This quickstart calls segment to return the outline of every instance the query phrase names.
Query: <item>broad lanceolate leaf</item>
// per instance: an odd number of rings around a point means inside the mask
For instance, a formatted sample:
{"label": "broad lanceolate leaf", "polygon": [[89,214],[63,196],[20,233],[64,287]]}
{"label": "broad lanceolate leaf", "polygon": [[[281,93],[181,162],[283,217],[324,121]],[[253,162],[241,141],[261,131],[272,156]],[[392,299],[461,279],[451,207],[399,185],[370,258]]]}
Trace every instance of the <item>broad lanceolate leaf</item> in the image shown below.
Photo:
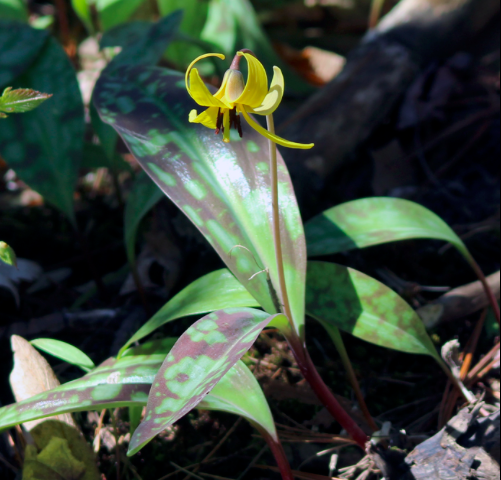
{"label": "broad lanceolate leaf", "polygon": [[95,4],[98,14],[102,29],[107,30],[128,20],[145,0],[95,0]]}
{"label": "broad lanceolate leaf", "polygon": [[52,96],[52,94],[43,93],[30,89],[17,89],[13,91],[11,87],[7,87],[0,98],[0,112],[15,113],[22,113],[30,111],[36,108]]}
{"label": "broad lanceolate leaf", "polygon": [[227,309],[213,313],[199,320],[183,334],[165,360],[155,378],[148,399],[146,418],[139,426],[132,437],[128,454],[134,454],[159,433],[197,406],[226,374],[250,348],[262,330],[273,318],[264,312],[251,309]]}
{"label": "broad lanceolate leaf", "polygon": [[[207,18],[209,2],[201,2],[198,0],[158,0],[158,5],[162,15],[167,15],[179,9],[183,9],[183,18],[179,29],[181,33],[199,40]],[[182,42],[175,41],[169,48],[166,56],[180,68],[185,68],[198,56],[203,53],[199,47]]]}
{"label": "broad lanceolate leaf", "polygon": [[[62,211],[74,222],[73,195],[82,154],[85,128],[83,106],[79,87],[75,72],[65,52],[55,39],[50,38],[47,42],[37,59],[25,73],[16,79],[15,84],[55,94],[50,100],[35,110],[25,115],[13,115],[2,121],[0,132],[0,154],[22,179],[47,200]],[[25,29],[32,30],[27,25]]]}
{"label": "broad lanceolate leaf", "polygon": [[333,326],[364,340],[380,346],[410,353],[425,354],[437,358],[437,352],[419,316],[399,295],[378,281],[356,270],[336,264],[323,262],[308,262],[308,275],[306,297],[306,308],[308,314],[319,321],[329,332]]}
{"label": "broad lanceolate leaf", "polygon": [[[82,378],[65,384],[51,391],[33,397],[21,402],[0,408],[0,430],[22,423],[58,414],[118,407],[142,407],[146,405],[149,391],[154,378],[168,353],[177,339],[162,339],[131,349],[119,360],[111,358]],[[225,375],[211,393],[207,395],[199,405],[199,409],[216,410],[241,415],[276,437],[276,430],[263,393],[259,385],[247,367],[240,361]]]}
{"label": "broad lanceolate leaf", "polygon": [[208,396],[198,404],[197,408],[203,410],[213,410],[236,414],[245,418],[251,422],[256,428],[265,430],[276,440],[278,440],[275,424],[266,398],[258,382],[253,374],[243,362],[238,361],[212,390]]}
{"label": "broad lanceolate leaf", "polygon": [[329,209],[306,223],[305,228],[309,256],[317,256],[331,254],[357,248],[363,248],[374,245],[400,240],[422,238],[443,240],[452,244],[466,257],[470,258],[467,248],[461,240],[455,233],[442,219],[432,212],[419,204],[404,199],[381,197],[375,197],[351,201]]}
{"label": "broad lanceolate leaf", "polygon": [[17,262],[17,259],[14,250],[6,243],[2,241],[0,241],[0,260],[12,266],[16,266]]}
{"label": "broad lanceolate leaf", "polygon": [[26,6],[24,0],[0,0],[0,19],[9,20],[14,20],[24,22],[28,21],[28,14]]}
{"label": "broad lanceolate leaf", "polygon": [[219,47],[219,51],[233,58],[237,50],[244,48],[251,49],[265,66],[270,69],[274,65],[281,68],[287,80],[285,85],[294,91],[306,93],[311,92],[311,88],[281,60],[274,50],[262,27],[250,0],[210,0],[208,18],[201,35],[201,38]]}
{"label": "broad lanceolate leaf", "polygon": [[34,61],[45,44],[49,36],[48,32],[41,30],[36,30],[18,22],[8,21],[0,19],[0,88],[4,88],[11,84],[15,78],[25,71]]}
{"label": "broad lanceolate leaf", "polygon": [[163,191],[142,171],[135,180],[127,201],[125,211],[124,230],[125,242],[128,260],[132,265],[135,261],[135,251],[136,239],[139,226],[142,220],[146,215],[163,197]]}
{"label": "broad lanceolate leaf", "polygon": [[198,279],[175,296],[132,336],[119,352],[119,357],[126,348],[133,343],[140,340],[167,323],[186,316],[202,314],[227,308],[250,307],[256,307],[260,305],[233,275],[228,269],[221,269]]}
{"label": "broad lanceolate leaf", "polygon": [[[272,232],[272,217],[268,141],[249,127],[243,124],[243,139],[233,136],[231,144],[225,144],[206,127],[188,123],[190,109],[197,107],[185,91],[183,75],[156,68],[123,68],[111,75],[102,75],[95,89],[95,101],[102,118],[116,129],[146,171],[160,187],[197,226],[239,280],[269,313],[278,311],[271,285],[277,291],[278,280]],[[280,157],[279,178],[282,236],[286,279],[296,329],[301,333],[304,320],[305,247],[301,220],[289,175]]]}
{"label": "broad lanceolate leaf", "polygon": [[74,10],[85,25],[89,32],[93,32],[94,28],[92,22],[92,17],[89,4],[91,3],[91,0],[71,0],[72,5]]}
{"label": "broad lanceolate leaf", "polygon": [[41,339],[32,340],[30,343],[37,348],[45,352],[69,363],[80,367],[85,371],[89,371],[96,367],[93,362],[84,352],[70,344],[58,340],[46,338],[39,338]]}

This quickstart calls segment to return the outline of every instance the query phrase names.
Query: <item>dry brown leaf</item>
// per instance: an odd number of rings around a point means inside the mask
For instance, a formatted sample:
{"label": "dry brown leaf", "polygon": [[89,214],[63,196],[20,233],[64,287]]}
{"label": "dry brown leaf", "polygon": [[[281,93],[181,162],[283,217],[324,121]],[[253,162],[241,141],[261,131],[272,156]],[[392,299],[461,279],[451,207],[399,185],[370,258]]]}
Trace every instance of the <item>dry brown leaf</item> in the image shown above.
{"label": "dry brown leaf", "polygon": [[[11,338],[11,344],[14,356],[14,367],[10,376],[10,382],[15,398],[19,402],[36,395],[52,389],[60,385],[53,370],[43,356],[25,339],[14,334]],[[66,423],[71,426],[77,428],[76,424],[70,414],[63,414],[55,417],[60,421]],[[25,428],[29,431],[37,425],[44,421],[43,419],[33,421],[24,423]]]}

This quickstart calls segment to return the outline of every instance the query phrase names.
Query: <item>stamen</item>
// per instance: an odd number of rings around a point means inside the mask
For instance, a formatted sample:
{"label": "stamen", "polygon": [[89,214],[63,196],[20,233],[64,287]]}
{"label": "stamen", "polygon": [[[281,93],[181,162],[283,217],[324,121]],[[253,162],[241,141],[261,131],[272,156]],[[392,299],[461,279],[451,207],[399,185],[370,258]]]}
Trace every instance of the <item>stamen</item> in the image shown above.
{"label": "stamen", "polygon": [[240,115],[237,114],[236,117],[236,128],[238,131],[240,138],[243,138],[243,134],[241,122],[241,118]]}
{"label": "stamen", "polygon": [[[218,112],[216,128],[215,133],[217,135],[219,134],[222,128],[223,124],[223,120],[224,116],[221,112],[221,108],[219,108]],[[224,127],[223,130],[224,132]]]}

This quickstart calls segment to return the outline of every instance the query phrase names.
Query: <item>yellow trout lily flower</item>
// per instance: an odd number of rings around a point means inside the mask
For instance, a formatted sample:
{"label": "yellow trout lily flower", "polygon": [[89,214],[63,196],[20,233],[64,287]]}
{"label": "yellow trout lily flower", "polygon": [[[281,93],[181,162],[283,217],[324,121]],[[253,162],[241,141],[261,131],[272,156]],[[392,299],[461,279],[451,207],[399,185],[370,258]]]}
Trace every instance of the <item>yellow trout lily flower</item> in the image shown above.
{"label": "yellow trout lily flower", "polygon": [[[200,123],[209,128],[215,129],[216,133],[223,132],[223,142],[230,143],[230,131],[232,127],[236,129],[242,138],[240,114],[244,117],[248,124],[259,133],[277,144],[285,147],[301,149],[311,149],[315,144],[302,144],[291,142],[269,132],[253,120],[250,114],[271,115],[277,108],[282,100],[284,89],[284,80],[282,72],[278,67],[274,67],[274,74],[270,88],[268,88],[268,80],[266,72],[263,66],[254,55],[244,50],[238,52],[230,68],[225,75],[220,89],[213,96],[202,80],[198,71],[194,66],[199,61],[208,57],[214,56],[224,60],[225,56],[221,54],[208,54],[200,56],[189,66],[185,77],[186,87],[191,97],[201,106],[209,108],[199,115],[195,109],[190,112],[189,119],[190,123]],[[240,60],[243,56],[248,63],[248,75],[246,84],[242,74],[238,69]]]}

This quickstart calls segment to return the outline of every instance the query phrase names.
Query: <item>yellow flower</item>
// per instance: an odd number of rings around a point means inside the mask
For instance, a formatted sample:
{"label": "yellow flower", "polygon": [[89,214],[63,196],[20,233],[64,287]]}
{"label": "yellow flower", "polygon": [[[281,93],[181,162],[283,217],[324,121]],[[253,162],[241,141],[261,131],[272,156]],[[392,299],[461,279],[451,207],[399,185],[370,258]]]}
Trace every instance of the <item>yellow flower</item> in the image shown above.
{"label": "yellow flower", "polygon": [[[223,130],[223,142],[230,143],[230,128],[235,128],[242,137],[240,118],[241,113],[250,126],[262,135],[276,143],[285,147],[303,149],[311,149],[314,144],[301,144],[288,141],[266,130],[253,120],[249,114],[270,115],[276,110],[282,99],[284,90],[284,79],[281,71],[278,67],[274,67],[274,76],[269,89],[266,71],[263,66],[252,54],[245,51],[239,51],[230,68],[225,74],[221,88],[213,96],[202,80],[197,69],[192,67],[199,61],[210,56],[226,59],[223,54],[208,54],[198,57],[188,68],[185,79],[187,89],[190,95],[200,106],[209,108],[199,115],[196,110],[192,110],[189,116],[189,121],[193,123],[200,123],[209,128],[216,130],[216,134]],[[248,63],[248,78],[246,83],[238,67],[241,57],[245,57]]]}

